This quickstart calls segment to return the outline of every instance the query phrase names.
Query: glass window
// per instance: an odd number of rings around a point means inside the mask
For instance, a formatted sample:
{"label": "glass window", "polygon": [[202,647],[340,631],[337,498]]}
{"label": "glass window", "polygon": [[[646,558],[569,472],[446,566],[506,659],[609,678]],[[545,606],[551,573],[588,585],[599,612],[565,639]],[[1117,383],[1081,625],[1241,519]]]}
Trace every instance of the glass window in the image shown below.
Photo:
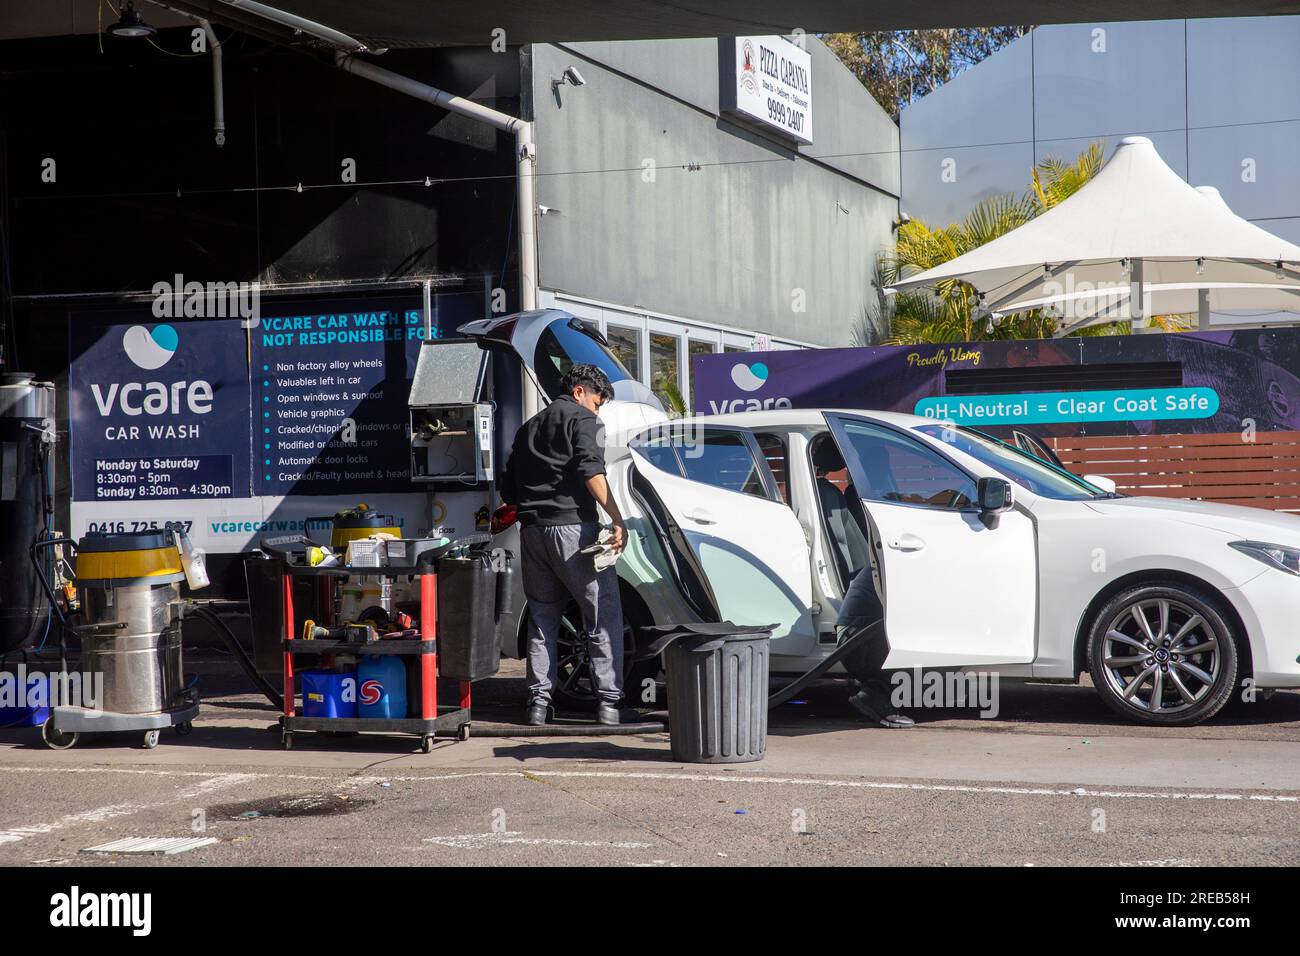
{"label": "glass window", "polygon": [[781,499],[785,504],[790,505],[790,495],[788,477],[787,446],[783,436],[771,433],[756,433],[755,438],[761,453],[762,453],[773,476]]}
{"label": "glass window", "polygon": [[1058,500],[1083,500],[1106,495],[1102,491],[1065,471],[998,440],[968,428],[943,424],[921,426],[917,430],[938,439],[992,467],[1009,479],[1037,495]]}
{"label": "glass window", "polygon": [[761,472],[741,434],[731,431],[705,428],[702,432],[694,432],[681,439],[679,451],[686,478],[722,489],[767,498]]}
{"label": "glass window", "polygon": [[690,339],[688,343],[688,369],[690,374],[689,391],[690,408],[694,410],[694,374],[695,364],[694,360],[696,356],[714,354],[715,348],[712,342]]}
{"label": "glass window", "polygon": [[671,334],[651,333],[649,337],[650,341],[650,387],[670,415],[684,415],[687,411],[680,389],[679,364],[679,337]]}
{"label": "glass window", "polygon": [[626,369],[632,378],[640,380],[642,364],[641,360],[640,333],[638,329],[609,324],[607,328],[606,336],[613,354]]}
{"label": "glass window", "polygon": [[656,431],[634,439],[629,446],[637,451],[656,467],[671,474],[681,475],[681,467],[670,435],[662,431]]}
{"label": "glass window", "polygon": [[612,384],[632,377],[610,350],[601,341],[599,335],[575,318],[567,320],[560,319],[549,324],[540,335],[535,353],[534,368],[542,391],[554,400],[560,393],[560,380],[573,364],[594,364],[604,371]]}
{"label": "glass window", "polygon": [[958,509],[975,507],[977,495],[974,480],[950,462],[918,442],[890,429],[856,421],[844,421],[843,427],[850,446],[857,459],[863,483],[856,491],[864,499]]}

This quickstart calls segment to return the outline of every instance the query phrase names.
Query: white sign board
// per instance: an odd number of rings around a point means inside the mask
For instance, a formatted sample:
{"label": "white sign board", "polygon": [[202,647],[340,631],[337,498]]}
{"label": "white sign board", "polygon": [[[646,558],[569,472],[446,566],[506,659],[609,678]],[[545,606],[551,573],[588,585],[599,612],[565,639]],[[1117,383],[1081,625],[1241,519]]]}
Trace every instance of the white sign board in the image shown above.
{"label": "white sign board", "polygon": [[812,85],[811,54],[794,43],[780,36],[723,38],[720,59],[723,73],[721,95],[722,109],[804,144],[812,144]]}

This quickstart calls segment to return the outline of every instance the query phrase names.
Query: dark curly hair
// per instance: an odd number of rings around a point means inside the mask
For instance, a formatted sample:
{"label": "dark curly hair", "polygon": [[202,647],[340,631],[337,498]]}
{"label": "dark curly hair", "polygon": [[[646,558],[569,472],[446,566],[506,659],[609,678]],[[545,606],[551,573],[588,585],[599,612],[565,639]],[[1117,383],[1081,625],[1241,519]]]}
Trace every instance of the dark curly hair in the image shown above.
{"label": "dark curly hair", "polygon": [[591,392],[599,393],[604,401],[612,400],[614,396],[613,389],[609,379],[604,371],[594,364],[574,364],[563,376],[560,383],[561,393],[569,396],[577,387],[581,386]]}

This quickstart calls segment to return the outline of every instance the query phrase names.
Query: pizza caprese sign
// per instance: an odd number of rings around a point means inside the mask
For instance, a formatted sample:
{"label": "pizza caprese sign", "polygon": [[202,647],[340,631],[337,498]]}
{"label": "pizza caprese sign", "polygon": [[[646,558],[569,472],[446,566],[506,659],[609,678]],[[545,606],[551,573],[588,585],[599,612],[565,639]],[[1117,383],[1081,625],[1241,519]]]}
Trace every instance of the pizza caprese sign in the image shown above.
{"label": "pizza caprese sign", "polygon": [[797,44],[781,36],[723,38],[721,42],[721,110],[804,144],[812,144],[812,74],[810,53]]}

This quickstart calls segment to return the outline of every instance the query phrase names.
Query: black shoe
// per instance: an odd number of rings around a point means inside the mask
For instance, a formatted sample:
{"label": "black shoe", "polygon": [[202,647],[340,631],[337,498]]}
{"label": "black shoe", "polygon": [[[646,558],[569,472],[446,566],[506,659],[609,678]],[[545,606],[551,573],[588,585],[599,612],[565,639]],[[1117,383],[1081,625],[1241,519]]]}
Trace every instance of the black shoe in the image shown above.
{"label": "black shoe", "polygon": [[529,705],[526,718],[526,723],[530,726],[543,726],[553,721],[554,717],[554,709],[547,704],[542,702],[537,702]]}
{"label": "black shoe", "polygon": [[888,701],[876,696],[865,689],[849,698],[849,704],[862,715],[884,727],[894,729],[904,729],[914,726],[914,721],[910,718],[900,714],[890,712],[887,706]]}
{"label": "black shoe", "polygon": [[597,709],[597,724],[608,726],[616,726],[626,722],[634,722],[632,713],[625,710],[616,704],[600,703]]}

